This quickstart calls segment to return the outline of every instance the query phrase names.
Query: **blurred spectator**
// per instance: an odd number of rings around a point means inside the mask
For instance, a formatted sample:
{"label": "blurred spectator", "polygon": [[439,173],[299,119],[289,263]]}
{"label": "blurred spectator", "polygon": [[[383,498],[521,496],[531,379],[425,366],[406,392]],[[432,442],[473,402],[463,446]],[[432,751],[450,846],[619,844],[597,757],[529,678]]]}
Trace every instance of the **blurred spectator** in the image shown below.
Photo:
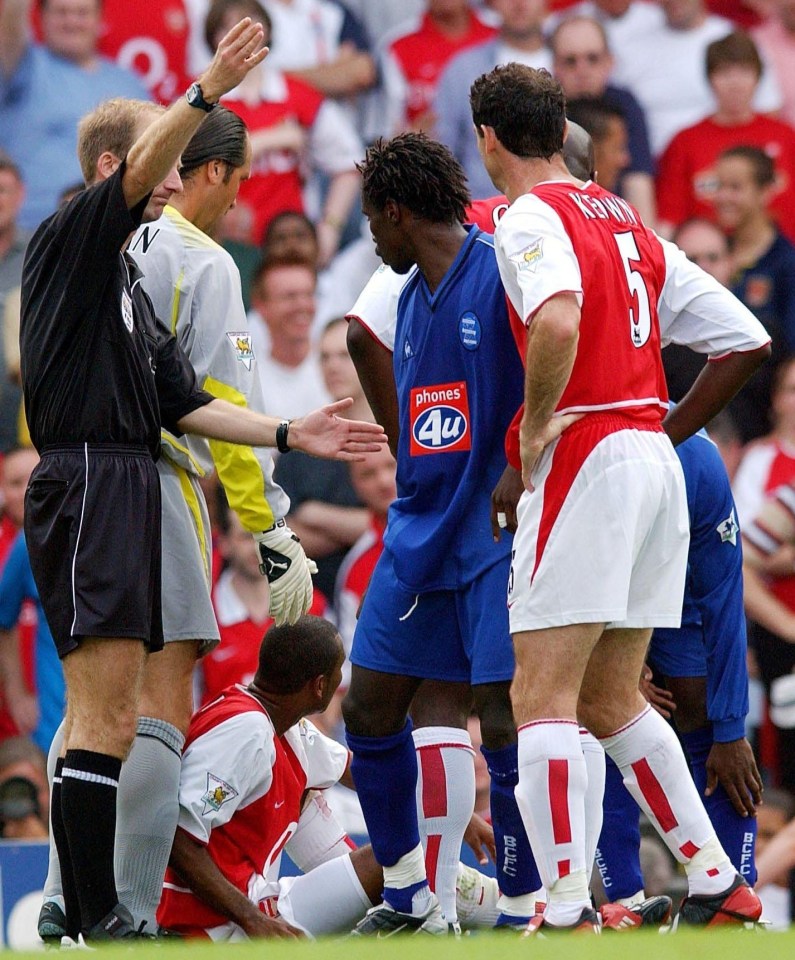
{"label": "blurred spectator", "polygon": [[644,37],[663,26],[665,19],[658,3],[645,0],[584,0],[567,7],[551,19],[554,28],[562,19],[575,16],[593,18],[601,24],[606,33],[609,47],[618,56],[639,37]]}
{"label": "blurred spectator", "polygon": [[[48,752],[54,735],[65,715],[65,688],[62,668],[33,577],[24,534],[20,532],[13,543],[0,575],[0,667],[2,671],[3,695],[19,732],[30,736],[42,751]],[[33,656],[34,676],[32,685],[25,676],[25,664],[22,658],[20,633],[17,623],[31,623],[30,603],[35,605],[33,620],[35,635]]]}
{"label": "blurred spectator", "polygon": [[206,10],[196,8],[208,5],[209,0],[197,4],[196,0],[156,0],[144,3],[131,3],[127,0],[102,0],[102,29],[99,40],[99,49],[101,53],[115,60],[120,66],[135,72],[155,99],[167,106],[184,93],[188,86],[209,62],[209,57],[192,72],[187,62],[189,45],[203,34],[203,21]]}
{"label": "blurred spectator", "polygon": [[[379,452],[367,454],[365,461],[350,463],[350,480],[355,492],[368,511],[368,526],[347,553],[340,567],[335,588],[335,615],[347,656],[350,652],[359,610],[376,564],[383,550],[383,536],[386,526],[389,506],[397,498],[396,481],[396,464],[388,447],[384,445]],[[343,668],[343,686],[347,688],[350,676],[350,665],[347,658]]]}
{"label": "blurred spectator", "polygon": [[17,219],[26,194],[20,170],[7,154],[0,152],[0,324],[3,328],[0,340],[0,452],[8,449],[17,442],[18,413],[21,399],[21,390],[8,365],[5,350],[6,333],[5,328],[5,305],[8,294],[20,285],[23,259],[30,234],[18,226]]}
{"label": "blurred spectator", "polygon": [[792,795],[784,790],[765,790],[764,804],[759,808],[757,815],[758,830],[756,847],[758,874],[758,881],[755,889],[763,904],[763,916],[771,925],[771,930],[786,930],[791,925],[793,918],[790,876],[795,864],[795,802]]}
{"label": "blurred spectator", "polygon": [[379,46],[381,41],[412,18],[416,20],[420,18],[425,8],[425,0],[379,0],[375,2],[371,0],[344,0],[345,5],[357,16],[364,26],[371,41],[375,47]]}
{"label": "blurred spectator", "polygon": [[[244,241],[231,240],[228,231],[229,215],[227,215],[222,244],[233,257],[240,273],[244,305],[247,312],[251,309],[251,294],[256,274],[263,260],[272,258],[295,257],[317,265],[318,255],[317,231],[312,220],[303,212],[287,210],[274,216],[267,225],[261,247],[256,247]],[[269,337],[266,333],[262,346],[269,345]]]}
{"label": "blurred spectator", "polygon": [[[30,438],[24,413],[24,405],[21,390],[14,390],[14,386],[19,388],[21,383],[19,341],[19,330],[21,310],[21,285],[10,288],[3,296],[2,314],[0,312],[0,327],[2,331],[2,351],[4,355],[4,371],[0,369],[0,376],[4,375],[11,387],[12,400],[11,401],[12,409],[3,411],[2,417],[15,418],[16,426],[15,436],[20,446],[28,446],[32,444]],[[15,392],[19,401],[13,398]]]}
{"label": "blurred spectator", "polygon": [[76,153],[78,120],[102,101],[113,97],[148,98],[146,88],[132,73],[97,53],[97,44],[101,26],[101,0],[41,0],[42,44],[32,42],[29,22],[32,0],[4,0],[0,9],[0,146],[5,148],[22,170],[26,187],[26,197],[20,213],[20,225],[32,229],[55,210],[60,190],[82,177]]}
{"label": "blurred spectator", "polygon": [[729,286],[732,272],[732,263],[727,236],[710,220],[694,217],[680,224],[674,235],[674,241],[685,253],[689,259],[725,286]]}
{"label": "blurred spectator", "polygon": [[345,315],[356,301],[372,275],[382,262],[376,254],[368,221],[363,219],[358,237],[346,246],[318,276],[318,305],[315,330],[322,329],[331,319]]}
{"label": "blurred spectator", "polygon": [[[368,526],[368,517],[351,484],[348,463],[336,461],[324,461],[294,451],[279,457],[273,476],[290,497],[291,507],[286,522],[300,538],[308,556],[317,562],[319,570],[314,579],[316,585],[328,598],[333,598],[337,574],[347,552]],[[372,418],[352,362],[347,354],[345,320],[337,319],[328,325],[319,342],[319,356],[325,387],[334,401],[351,395],[355,402],[346,415]]]}
{"label": "blurred spectator", "polygon": [[[772,429],[768,435],[747,446],[733,481],[733,489],[741,530],[751,524],[761,512],[766,499],[781,487],[795,480],[795,357],[790,357],[779,365],[774,375],[770,413]],[[790,646],[761,625],[749,623],[749,635],[756,671],[751,680],[751,690],[763,691],[762,677],[768,677],[767,688],[776,679],[779,669],[786,674],[789,659]],[[795,610],[795,544],[785,543],[760,558],[760,574],[766,577],[771,594],[786,609]],[[769,764],[774,763],[778,736],[773,726],[763,726],[761,710],[757,725],[762,727],[762,760]],[[772,758],[764,747],[773,744]]]}
{"label": "blurred spectator", "polygon": [[14,777],[0,783],[0,837],[5,840],[28,840],[45,839],[49,836],[48,825],[42,817],[34,785],[25,778]]}
{"label": "blurred spectator", "polygon": [[347,323],[343,318],[339,317],[327,322],[319,338],[319,361],[324,384],[329,395],[334,401],[348,397],[353,398],[353,404],[344,412],[347,418],[373,422],[374,418],[366,398],[348,350],[346,341]]}
{"label": "blurred spectator", "polygon": [[40,808],[37,802],[32,784],[23,778],[12,778],[0,785],[0,836],[4,840],[45,840],[49,837],[48,824],[42,819]]}
{"label": "blurred spectator", "polygon": [[[15,736],[0,742],[0,817],[4,822],[3,838],[33,838],[46,837],[49,806],[49,790],[45,754],[27,737]],[[3,790],[8,783],[12,785]]]}
{"label": "blurred spectator", "polygon": [[[268,581],[259,571],[260,559],[256,544],[250,533],[243,528],[236,514],[229,509],[222,488],[217,488],[216,513],[219,529],[216,547],[222,558],[225,566],[213,589],[213,603],[220,630],[220,643],[197,664],[199,690],[197,708],[213,700],[228,686],[235,683],[248,684],[256,671],[259,648],[266,630],[274,623],[269,614],[269,596]],[[316,590],[309,612],[322,617],[326,608],[325,598]]]}
{"label": "blurred spectator", "polygon": [[[242,260],[224,239],[224,245],[233,255],[240,271],[245,304],[247,311],[251,309],[251,295],[258,270],[265,260],[291,258],[302,260],[318,269],[319,248],[315,224],[304,212],[285,210],[272,218],[267,225],[261,247],[245,246],[246,253]],[[270,346],[270,337],[267,328],[261,329],[265,334],[262,346]],[[316,289],[316,308],[320,289]],[[315,318],[315,329],[318,322]]]}
{"label": "blurred spectator", "polygon": [[[568,100],[579,98],[600,98],[619,110],[623,116],[628,137],[629,160],[619,186],[619,193],[636,207],[646,223],[653,226],[656,220],[652,161],[645,118],[642,109],[630,90],[608,83],[614,64],[614,60],[607,43],[606,32],[598,20],[584,17],[575,17],[561,21],[550,39],[555,74],[559,79]],[[599,184],[607,186],[600,174]]]}
{"label": "blurred spectator", "polygon": [[779,559],[795,548],[795,482],[791,481],[779,487],[764,503],[753,521],[746,520],[742,531],[744,554],[744,592],[746,613],[753,622],[748,641],[753,646],[770,707],[770,718],[775,736],[776,767],[774,771],[775,784],[791,791],[795,790],[795,657],[795,596],[791,563],[786,572],[775,572]]}
{"label": "blurred spectator", "polygon": [[772,0],[772,13],[765,21],[751,31],[767,62],[775,71],[782,93],[781,119],[795,126],[795,71],[793,67],[795,60],[795,0]]}
{"label": "blurred spectator", "polygon": [[714,217],[713,201],[717,184],[715,162],[724,150],[737,145],[761,147],[775,163],[777,189],[770,208],[783,232],[791,239],[795,236],[795,129],[778,120],[754,113],[752,103],[762,73],[762,64],[757,48],[748,34],[735,32],[707,46],[706,67],[709,83],[717,102],[717,110],[713,115],[682,131],[674,137],[660,159],[657,182],[657,201],[660,231],[668,237],[673,227],[692,216]]}
{"label": "blurred spectator", "polygon": [[345,97],[365,91],[375,83],[376,75],[375,63],[369,51],[369,40],[363,27],[343,3],[330,0],[263,0],[263,5],[271,18],[278,41],[270,54],[273,66],[302,79],[329,97]]}
{"label": "blurred spectator", "polygon": [[717,184],[715,207],[718,224],[729,233],[733,270],[731,290],[760,320],[772,338],[773,357],[745,385],[729,406],[745,442],[767,433],[773,371],[776,365],[795,350],[795,248],[778,230],[768,210],[776,191],[774,163],[761,148],[740,146],[724,151],[716,164]]}
{"label": "blurred spectator", "polygon": [[[725,286],[730,286],[732,265],[726,236],[713,222],[699,218],[693,218],[682,223],[672,239],[685,253],[687,257]],[[691,387],[706,362],[705,356],[678,344],[669,344],[662,352],[663,362],[670,398],[678,403]]]}
{"label": "blurred spectator", "polygon": [[711,12],[725,17],[744,29],[758,24],[769,15],[772,0],[707,0],[707,6]]}
{"label": "blurred spectator", "polygon": [[[313,327],[313,340],[317,340],[320,333],[330,320],[345,314],[355,301],[381,261],[376,255],[367,222],[363,221],[360,236],[338,253],[327,267],[318,273],[316,293],[316,312]],[[305,214],[287,211],[273,219],[266,230],[262,251],[263,258],[298,257],[316,265],[318,259],[317,232],[313,223]]]}
{"label": "blurred spectator", "polygon": [[[260,245],[269,220],[280,211],[305,209],[302,194],[304,166],[321,171],[330,178],[318,227],[319,263],[326,265],[338,248],[342,231],[354,204],[358,201],[359,177],[354,164],[361,158],[363,148],[356,132],[340,107],[307,84],[278,71],[267,60],[250,72],[242,83],[223,100],[225,104],[244,119],[250,131],[253,155],[251,175],[241,186],[236,208],[231,212],[241,231],[236,238],[246,237],[249,243]],[[270,18],[257,0],[214,0],[205,24],[206,39],[214,49],[227,30],[246,15],[263,24],[266,43],[270,42],[272,32]]]}
{"label": "blurred spectator", "polygon": [[312,264],[317,263],[318,253],[318,244],[315,226],[306,214],[295,211],[285,211],[271,220],[266,231],[263,243],[263,256],[270,259],[296,258]]}
{"label": "blurred spectator", "polygon": [[301,416],[330,400],[324,384],[317,355],[313,349],[312,332],[316,305],[315,299],[316,275],[313,266],[301,257],[286,256],[281,258],[269,258],[263,261],[255,276],[251,291],[252,309],[249,315],[252,321],[251,334],[267,411],[280,411],[282,415],[292,418]]}
{"label": "blurred spectator", "polygon": [[[747,447],[733,483],[733,491],[740,524],[751,521],[758,515],[767,496],[780,486],[795,479],[795,357],[790,357],[782,362],[775,371],[771,393],[770,416],[772,427],[771,432]],[[792,574],[793,607],[795,607],[795,547],[784,562],[789,564],[789,570]]]}
{"label": "blurred spectator", "polygon": [[29,477],[38,460],[38,453],[32,448],[9,450],[3,457],[0,466],[0,568],[3,565],[17,533],[22,527],[24,515],[24,497]]}
{"label": "blurred spectator", "polygon": [[[462,50],[491,39],[498,31],[485,22],[466,0],[427,0],[422,16],[398,29],[384,44],[382,69],[385,101],[380,131],[390,137],[406,129],[432,131],[436,122],[433,112],[434,98],[441,73],[449,61]],[[463,90],[459,92],[465,101],[468,93]]]}
{"label": "blurred spectator", "polygon": [[[706,426],[707,434],[717,447],[722,459],[730,481],[734,479],[743,456],[744,448],[741,442],[739,432],[730,413],[724,409],[717,414]],[[752,688],[757,686],[756,673],[752,673]],[[751,725],[751,711],[747,723]]]}
{"label": "blurred spectator", "polygon": [[[127,0],[103,0],[103,29],[99,49],[122,65],[136,71],[156,98],[167,104],[176,99],[210,62],[211,54],[204,36],[204,21],[212,0],[160,0],[143,4],[132,4]],[[368,89],[375,81],[375,65],[369,51],[368,33],[340,0],[266,0],[263,4],[282,39],[270,55],[274,67],[298,76],[330,97],[346,96]]]}
{"label": "blurred spectator", "polygon": [[[492,39],[475,45],[453,57],[446,66],[439,79],[433,110],[436,121],[434,136],[446,144],[461,163],[467,176],[471,196],[476,199],[494,196],[494,187],[481,161],[472,127],[472,118],[468,95],[472,82],[482,74],[491,71],[495,66],[511,62],[519,62],[531,67],[551,69],[551,56],[543,41],[542,26],[546,13],[546,0],[495,0],[491,8],[501,16],[500,32]],[[345,309],[352,305],[352,300]]]}
{"label": "blurred spectator", "polygon": [[20,384],[19,323],[21,308],[21,285],[16,285],[9,289],[3,296],[3,310],[0,319],[3,337],[4,369],[6,378],[13,383]]}
{"label": "blurred spectator", "polygon": [[616,193],[621,176],[631,161],[628,145],[627,127],[622,111],[605,99],[580,98],[567,100],[566,110],[568,118],[583,127],[593,140],[595,178],[603,188]]}
{"label": "blurred spectator", "polygon": [[[616,64],[613,80],[630,88],[645,110],[653,154],[659,156],[678,132],[715,112],[715,101],[707,81],[704,65],[706,48],[713,41],[727,35],[734,28],[730,21],[709,14],[703,0],[659,0],[666,22],[655,30],[636,34],[631,44],[614,48]],[[754,99],[754,110],[759,113],[775,112],[781,105],[781,95],[773,72],[765,69]]]}
{"label": "blurred spectator", "polygon": [[[269,59],[273,67],[298,77],[329,97],[345,97],[367,90],[376,80],[375,62],[370,54],[368,34],[359,19],[339,0],[263,0],[262,5],[269,16],[278,40],[271,48]],[[205,36],[204,21],[215,0],[187,0],[186,7],[192,24],[198,21],[200,30],[190,30],[188,57],[190,76],[199,75],[211,58],[211,40]]]}
{"label": "blurred spectator", "polygon": [[[1,574],[23,523],[25,490],[31,473],[38,461],[38,454],[31,448],[8,450],[0,465],[0,572]],[[36,627],[36,610],[33,602],[27,602],[23,607],[18,621],[19,631],[19,654],[24,665],[24,682],[28,691],[34,690],[33,663],[33,652]],[[0,691],[0,740],[19,732],[13,716]]]}

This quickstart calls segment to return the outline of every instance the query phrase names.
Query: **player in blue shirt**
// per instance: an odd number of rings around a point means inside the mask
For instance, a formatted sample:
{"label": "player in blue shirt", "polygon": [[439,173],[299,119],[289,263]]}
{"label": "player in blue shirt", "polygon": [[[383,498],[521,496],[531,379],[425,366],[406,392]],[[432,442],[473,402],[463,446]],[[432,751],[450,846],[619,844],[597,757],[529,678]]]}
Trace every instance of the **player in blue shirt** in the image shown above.
{"label": "player in blue shirt", "polygon": [[356,931],[366,934],[421,927],[430,932],[444,932],[447,926],[427,882],[415,802],[417,762],[407,711],[423,679],[473,685],[474,704],[480,716],[484,745],[516,766],[515,731],[508,692],[513,672],[513,653],[508,633],[505,591],[510,563],[510,540],[494,541],[490,523],[490,493],[505,469],[504,433],[522,399],[522,368],[510,331],[491,236],[462,224],[469,199],[462,169],[445,147],[411,132],[370,149],[363,165],[363,208],[382,260],[398,274],[410,274],[398,300],[392,371],[398,406],[397,467],[398,498],[390,510],[384,550],[371,580],[353,642],[351,684],[343,706],[355,780],[375,854],[385,871],[384,905],[371,911]]}
{"label": "player in blue shirt", "polygon": [[[691,533],[682,626],[678,629],[655,629],[647,660],[663,679],[675,706],[675,723],[690,760],[692,774],[719,839],[738,872],[751,886],[755,882],[754,849],[756,833],[755,807],[761,800],[761,779],[744,730],[748,704],[748,678],[746,662],[746,629],[743,605],[742,550],[734,503],[728,477],[717,449],[703,431],[676,447],[686,481]],[[608,898],[619,906],[602,908],[606,925],[612,925],[626,916],[625,925],[637,925],[638,913],[619,909],[637,904],[644,897],[639,858],[638,808],[624,787],[618,769],[608,761],[603,830],[596,859]]]}

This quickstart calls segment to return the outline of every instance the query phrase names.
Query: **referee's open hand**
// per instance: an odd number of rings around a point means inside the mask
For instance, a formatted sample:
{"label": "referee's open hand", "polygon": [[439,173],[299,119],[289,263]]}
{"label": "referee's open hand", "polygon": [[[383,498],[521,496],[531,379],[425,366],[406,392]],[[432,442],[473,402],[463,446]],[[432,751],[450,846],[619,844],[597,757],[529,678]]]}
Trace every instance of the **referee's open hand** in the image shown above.
{"label": "referee's open hand", "polygon": [[353,404],[353,399],[349,397],[315,410],[304,416],[290,421],[289,438],[290,447],[320,458],[350,461],[362,461],[366,453],[377,452],[387,439],[382,426],[365,421],[349,420],[340,415]]}
{"label": "referee's open hand", "polygon": [[229,31],[220,42],[210,65],[199,79],[203,97],[210,102],[217,102],[220,97],[235,88],[252,69],[264,60],[269,51],[262,44],[264,33],[262,25],[254,22],[248,17],[242,20]]}

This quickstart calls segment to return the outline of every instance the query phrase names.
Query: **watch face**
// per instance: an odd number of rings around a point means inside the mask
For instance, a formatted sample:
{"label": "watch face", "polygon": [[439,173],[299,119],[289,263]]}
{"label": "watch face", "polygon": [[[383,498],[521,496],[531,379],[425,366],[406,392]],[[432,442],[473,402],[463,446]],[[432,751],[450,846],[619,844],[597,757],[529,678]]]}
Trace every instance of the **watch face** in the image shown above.
{"label": "watch face", "polygon": [[201,88],[198,82],[194,82],[188,89],[185,94],[188,104],[203,110],[209,112],[215,107],[215,103],[210,104],[205,101]]}

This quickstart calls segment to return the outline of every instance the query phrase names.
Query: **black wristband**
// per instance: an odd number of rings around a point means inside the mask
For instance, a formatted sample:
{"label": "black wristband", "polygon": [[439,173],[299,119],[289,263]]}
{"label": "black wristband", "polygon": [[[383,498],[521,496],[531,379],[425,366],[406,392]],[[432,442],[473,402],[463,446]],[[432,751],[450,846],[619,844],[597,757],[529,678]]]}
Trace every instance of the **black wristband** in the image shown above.
{"label": "black wristband", "polygon": [[276,445],[279,452],[284,453],[290,452],[291,448],[288,443],[288,433],[291,421],[289,420],[282,420],[276,430]]}

